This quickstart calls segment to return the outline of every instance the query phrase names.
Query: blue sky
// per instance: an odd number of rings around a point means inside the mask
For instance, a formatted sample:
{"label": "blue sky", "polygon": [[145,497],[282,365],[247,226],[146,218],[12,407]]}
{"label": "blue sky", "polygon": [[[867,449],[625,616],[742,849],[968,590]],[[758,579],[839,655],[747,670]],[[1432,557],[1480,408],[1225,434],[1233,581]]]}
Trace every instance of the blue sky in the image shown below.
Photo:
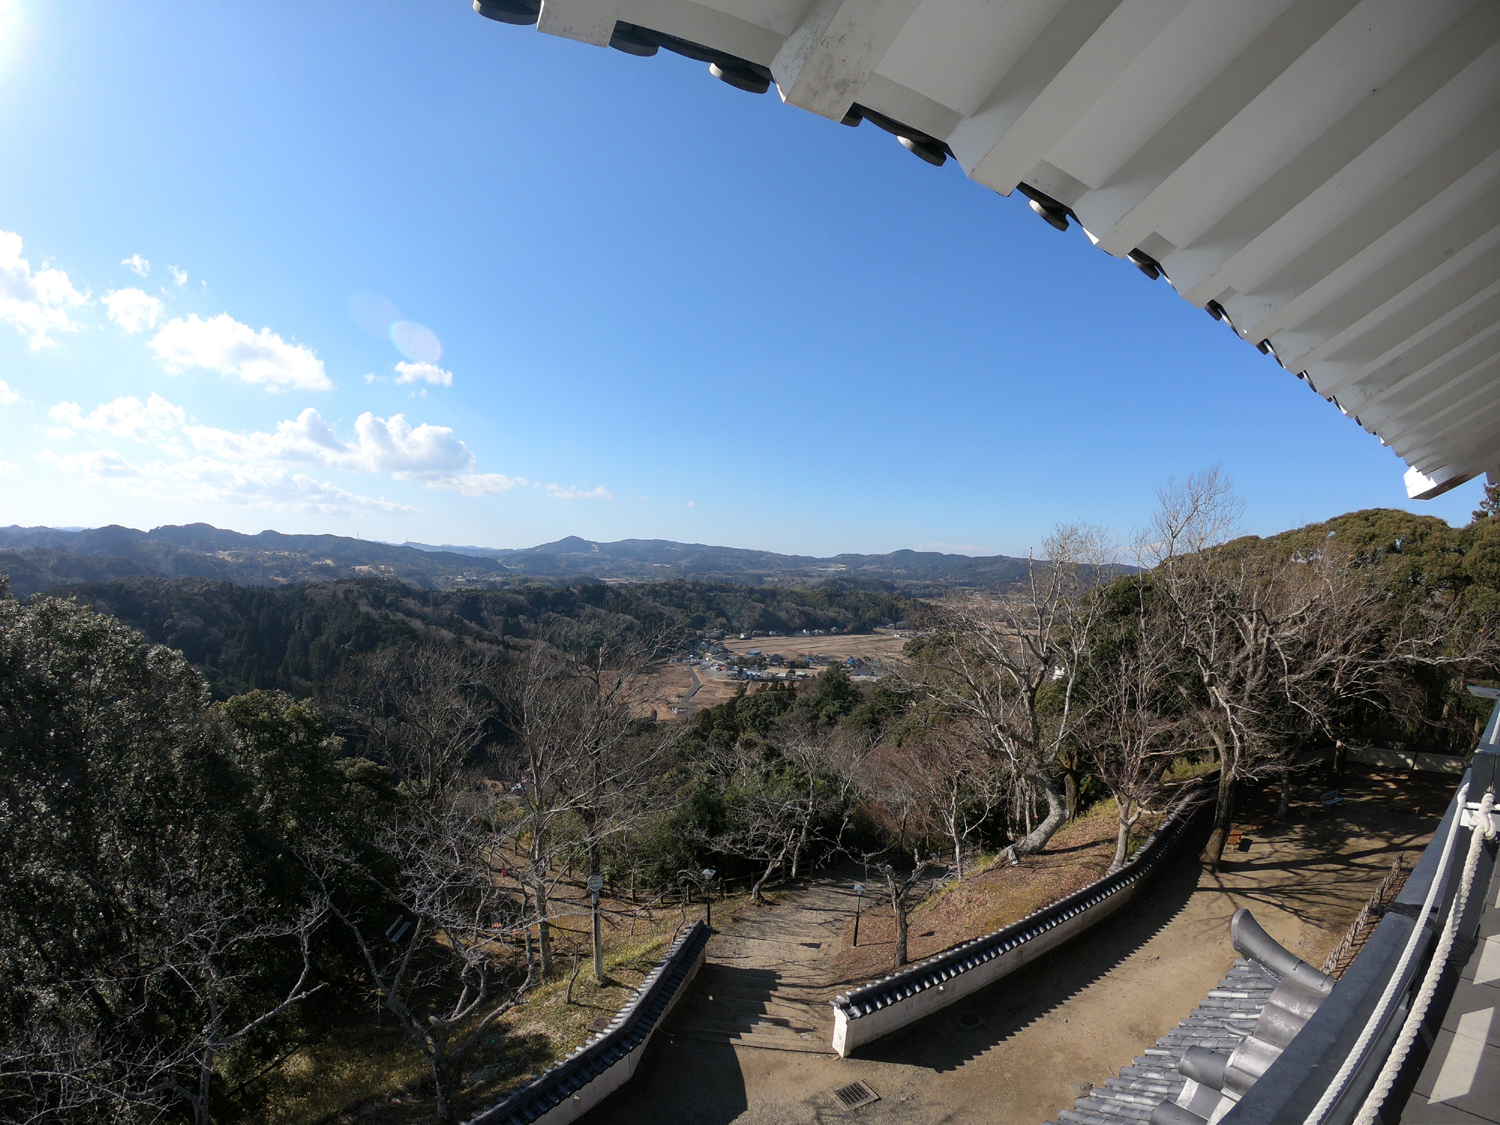
{"label": "blue sky", "polygon": [[596,539],[655,537],[820,554],[903,547],[1022,554],[1060,520],[1091,520],[1124,534],[1144,520],[1165,478],[1221,463],[1246,499],[1246,529],[1265,534],[1360,507],[1399,506],[1464,523],[1481,492],[1477,481],[1429,503],[1406,501],[1400,461],[1350,420],[1168,288],[965,178],[954,164],[934,170],[870,125],[852,130],[713,80],[701,64],[664,53],[645,60],[483,20],[462,0],[363,0],[357,5],[264,0],[0,0],[0,523],[152,526],[201,520],[241,530],[325,531],[384,539],[518,547],[574,534]]}

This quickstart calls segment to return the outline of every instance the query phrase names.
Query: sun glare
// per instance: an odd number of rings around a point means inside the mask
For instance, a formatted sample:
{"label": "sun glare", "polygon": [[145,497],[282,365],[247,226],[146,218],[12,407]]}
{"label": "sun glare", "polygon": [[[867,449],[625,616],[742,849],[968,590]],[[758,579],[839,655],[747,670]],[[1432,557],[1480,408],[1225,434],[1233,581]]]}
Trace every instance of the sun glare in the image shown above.
{"label": "sun glare", "polygon": [[23,0],[0,0],[0,67],[16,58],[23,29]]}

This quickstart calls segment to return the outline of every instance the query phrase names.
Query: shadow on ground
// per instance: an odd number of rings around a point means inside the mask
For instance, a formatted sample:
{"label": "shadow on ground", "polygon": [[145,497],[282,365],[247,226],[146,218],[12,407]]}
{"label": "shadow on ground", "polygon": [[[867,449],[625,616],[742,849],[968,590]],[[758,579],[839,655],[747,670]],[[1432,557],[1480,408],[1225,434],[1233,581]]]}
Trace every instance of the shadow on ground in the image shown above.
{"label": "shadow on ground", "polygon": [[[939,1073],[952,1071],[1012,1037],[1118,967],[1181,913],[1197,889],[1202,869],[1197,860],[1207,836],[1206,817],[1185,836],[1164,867],[1149,880],[1139,896],[1105,921],[963,1001],[855,1051],[857,1058],[924,1068]],[[982,1021],[969,1029],[963,1024],[977,1016]]]}

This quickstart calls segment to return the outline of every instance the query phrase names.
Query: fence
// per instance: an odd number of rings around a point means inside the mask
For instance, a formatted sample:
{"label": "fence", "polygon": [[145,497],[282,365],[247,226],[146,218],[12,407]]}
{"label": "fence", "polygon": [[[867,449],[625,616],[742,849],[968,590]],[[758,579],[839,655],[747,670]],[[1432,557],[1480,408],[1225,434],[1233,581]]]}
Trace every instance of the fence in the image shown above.
{"label": "fence", "polygon": [[1142,879],[1156,869],[1178,840],[1202,803],[1205,787],[1194,782],[1180,796],[1166,820],[1123,868],[1007,927],[939,953],[897,973],[834,998],[833,1048],[840,1056],[945,1007],[994,982],[1117,910],[1132,898]]}
{"label": "fence", "polygon": [[503,1101],[472,1118],[468,1125],[561,1125],[573,1121],[631,1078],[651,1037],[701,967],[711,930],[698,920],[677,936],[662,961],[651,971],[632,998],[601,1034]]}

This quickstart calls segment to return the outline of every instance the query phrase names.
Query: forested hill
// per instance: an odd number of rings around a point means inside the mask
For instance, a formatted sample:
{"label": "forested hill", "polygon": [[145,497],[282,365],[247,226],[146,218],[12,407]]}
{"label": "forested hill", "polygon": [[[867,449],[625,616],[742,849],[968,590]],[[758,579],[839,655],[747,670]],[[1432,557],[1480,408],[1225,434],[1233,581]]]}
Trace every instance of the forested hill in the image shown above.
{"label": "forested hill", "polygon": [[588,582],[559,587],[536,585],[513,589],[426,591],[387,578],[255,588],[204,579],[139,579],[79,584],[50,590],[49,596],[74,597],[133,626],[152,641],[182,651],[220,698],[257,688],[278,689],[304,696],[333,678],[350,657],[387,645],[406,645],[426,636],[460,636],[492,643],[568,621],[660,625],[679,637],[698,630],[789,632],[815,629],[862,632],[921,613],[920,603],[865,583],[832,582],[809,589],[679,581],[617,585]]}
{"label": "forested hill", "polygon": [[143,531],[117,526],[84,530],[17,526],[0,528],[0,572],[10,573],[13,591],[20,597],[62,584],[134,577],[201,577],[248,585],[270,586],[371,576],[397,579],[423,589],[452,589],[590,578],[635,582],[682,578],[748,584],[809,584],[836,578],[869,578],[921,593],[940,586],[1006,588],[1025,573],[1026,560],[1004,556],[982,557],[904,550],[881,555],[846,554],[825,558],[658,540],[624,540],[608,544],[572,537],[520,550],[391,544],[333,535],[290,535],[268,530],[253,536],[198,523]]}

